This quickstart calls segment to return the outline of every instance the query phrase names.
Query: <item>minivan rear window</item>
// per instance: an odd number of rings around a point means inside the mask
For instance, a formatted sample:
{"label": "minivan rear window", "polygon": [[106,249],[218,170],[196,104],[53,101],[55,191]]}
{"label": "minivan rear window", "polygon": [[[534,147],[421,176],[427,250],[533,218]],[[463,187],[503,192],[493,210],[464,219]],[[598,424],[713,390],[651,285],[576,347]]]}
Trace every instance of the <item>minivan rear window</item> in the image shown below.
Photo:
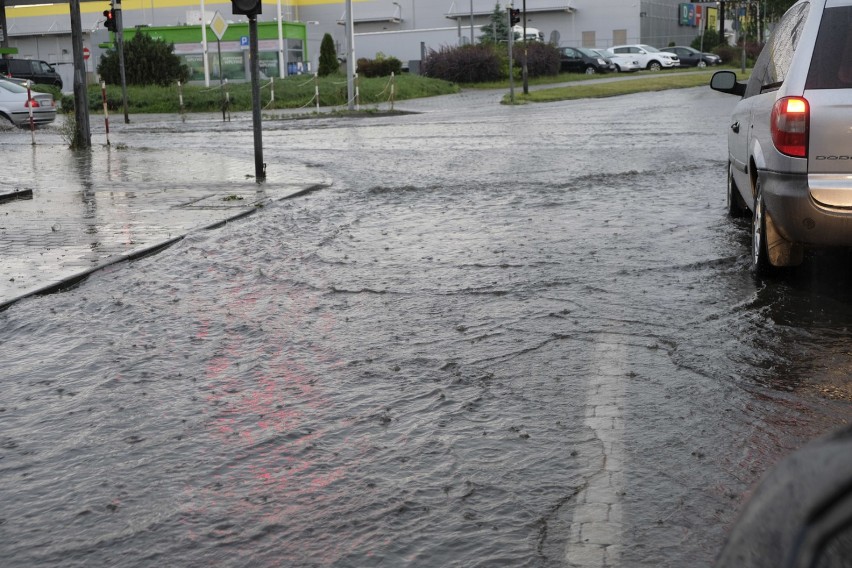
{"label": "minivan rear window", "polygon": [[843,7],[826,8],[823,14],[806,82],[805,89],[833,89],[852,88],[852,24],[852,6],[841,6]]}

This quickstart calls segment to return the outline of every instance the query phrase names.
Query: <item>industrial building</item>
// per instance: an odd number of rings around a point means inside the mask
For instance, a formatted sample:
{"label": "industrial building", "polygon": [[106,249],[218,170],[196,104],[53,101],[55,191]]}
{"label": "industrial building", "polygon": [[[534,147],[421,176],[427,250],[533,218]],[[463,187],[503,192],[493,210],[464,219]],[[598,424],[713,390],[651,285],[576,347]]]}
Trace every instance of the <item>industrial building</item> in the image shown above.
{"label": "industrial building", "polygon": [[[546,41],[565,46],[607,47],[625,43],[646,43],[652,45],[689,44],[699,32],[699,22],[695,15],[695,5],[677,0],[514,0],[514,8],[526,8],[526,25],[541,30]],[[497,6],[503,13],[511,2],[490,0],[352,0],[356,57],[375,57],[377,53],[398,57],[407,65],[410,60],[419,60],[424,50],[476,41],[483,26],[491,25],[491,18]],[[265,0],[257,22],[269,32],[261,45],[261,53],[283,51],[286,67],[283,71],[273,63],[266,73],[309,72],[317,67],[320,41],[325,33],[331,34],[342,56],[346,51],[345,0]],[[68,2],[47,3],[43,0],[0,0],[0,53],[17,58],[45,60],[68,74],[72,66],[69,6]],[[188,57],[203,58],[201,21],[209,21],[217,11],[230,23],[245,23],[245,17],[232,15],[231,1],[201,0],[124,0],[121,4],[124,29],[155,32],[168,41],[170,36],[180,37],[179,51]],[[87,70],[91,77],[95,72],[99,55],[112,41],[104,26],[104,11],[112,7],[108,0],[81,2],[81,14]],[[232,57],[239,56],[247,47],[240,36],[225,46]],[[715,1],[702,4],[704,17],[715,15]],[[215,57],[209,43],[215,41],[208,27],[206,34],[208,59]],[[277,26],[282,30],[277,38],[272,24],[280,20],[296,26]],[[169,28],[180,28],[180,33],[168,33]]]}

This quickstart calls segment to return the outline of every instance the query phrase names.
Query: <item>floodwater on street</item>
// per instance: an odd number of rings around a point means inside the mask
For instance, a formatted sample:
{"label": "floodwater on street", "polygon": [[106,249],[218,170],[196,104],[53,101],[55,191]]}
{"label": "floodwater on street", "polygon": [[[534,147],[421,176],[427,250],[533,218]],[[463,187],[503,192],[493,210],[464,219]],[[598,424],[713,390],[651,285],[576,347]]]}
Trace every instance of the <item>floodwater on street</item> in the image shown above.
{"label": "floodwater on street", "polygon": [[[268,206],[258,213],[214,230],[197,232],[158,254],[100,271],[71,291],[26,299],[0,313],[3,390],[0,403],[0,556],[4,567],[604,566],[710,566],[747,492],[767,468],[799,446],[852,420],[850,328],[852,324],[852,275],[818,256],[793,278],[761,282],[749,270],[747,225],[725,216],[726,127],[735,100],[701,88],[603,99],[508,107],[472,94],[469,104],[418,100],[398,106],[421,112],[399,116],[265,121],[264,159],[275,164],[298,163],[322,170],[335,182],[330,188]],[[175,147],[174,162],[157,168],[180,168],[181,149],[252,157],[250,123],[161,122],[133,124],[115,135],[129,148]]]}

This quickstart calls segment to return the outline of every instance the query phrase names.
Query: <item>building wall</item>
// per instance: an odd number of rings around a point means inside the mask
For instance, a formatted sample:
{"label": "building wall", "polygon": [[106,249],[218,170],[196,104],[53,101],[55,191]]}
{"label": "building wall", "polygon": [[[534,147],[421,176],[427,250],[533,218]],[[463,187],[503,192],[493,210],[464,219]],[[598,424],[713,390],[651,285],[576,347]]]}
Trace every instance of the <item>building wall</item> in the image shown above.
{"label": "building wall", "polygon": [[[647,43],[660,47],[670,43],[687,44],[697,35],[697,28],[678,26],[678,5],[682,0],[527,0],[527,26],[540,29],[548,41],[558,33],[559,45],[607,48],[615,43]],[[366,33],[442,29],[422,36],[436,38],[435,43],[470,37],[469,0],[395,0],[352,0],[356,34]],[[40,59],[55,63],[70,63],[70,20],[67,3],[44,6],[7,9],[9,45],[19,49],[18,57]],[[307,50],[312,68],[317,69],[321,39],[328,32],[337,44],[339,56],[345,53],[346,31],[344,25],[345,0],[280,0],[283,20],[305,22],[307,30]],[[122,0],[123,18],[126,29],[141,25],[162,26],[179,26],[201,23],[200,0]],[[356,57],[374,57],[377,50],[391,56],[400,51],[400,58],[406,63],[416,44],[418,54],[421,39],[414,33],[399,35],[387,33],[387,45],[376,44],[376,36],[360,52],[356,40]],[[96,55],[97,46],[88,35],[102,30],[103,10],[109,8],[109,1],[81,3],[81,17],[86,46]],[[474,26],[488,25],[496,0],[474,0]],[[231,15],[231,2],[204,2],[208,21],[217,10],[229,21],[245,21],[245,17]],[[259,22],[277,22],[278,1],[266,0]],[[574,10],[535,11],[537,7],[557,5],[561,2]],[[465,14],[455,20],[446,16],[451,12]],[[515,0],[515,7],[521,7],[521,0]],[[501,7],[505,8],[507,0],[500,0]],[[456,27],[456,34],[446,30]]]}

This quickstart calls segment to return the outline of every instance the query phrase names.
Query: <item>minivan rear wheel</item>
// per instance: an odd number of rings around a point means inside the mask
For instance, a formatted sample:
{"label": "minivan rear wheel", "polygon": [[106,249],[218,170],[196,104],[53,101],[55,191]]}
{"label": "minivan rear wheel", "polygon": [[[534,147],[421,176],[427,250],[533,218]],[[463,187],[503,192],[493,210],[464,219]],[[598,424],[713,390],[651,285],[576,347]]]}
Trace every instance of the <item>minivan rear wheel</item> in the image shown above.
{"label": "minivan rear wheel", "polygon": [[766,213],[762,193],[762,189],[758,180],[757,182],[756,195],[752,220],[752,267],[757,275],[765,275],[770,271],[771,267],[768,256],[768,251],[766,235]]}

